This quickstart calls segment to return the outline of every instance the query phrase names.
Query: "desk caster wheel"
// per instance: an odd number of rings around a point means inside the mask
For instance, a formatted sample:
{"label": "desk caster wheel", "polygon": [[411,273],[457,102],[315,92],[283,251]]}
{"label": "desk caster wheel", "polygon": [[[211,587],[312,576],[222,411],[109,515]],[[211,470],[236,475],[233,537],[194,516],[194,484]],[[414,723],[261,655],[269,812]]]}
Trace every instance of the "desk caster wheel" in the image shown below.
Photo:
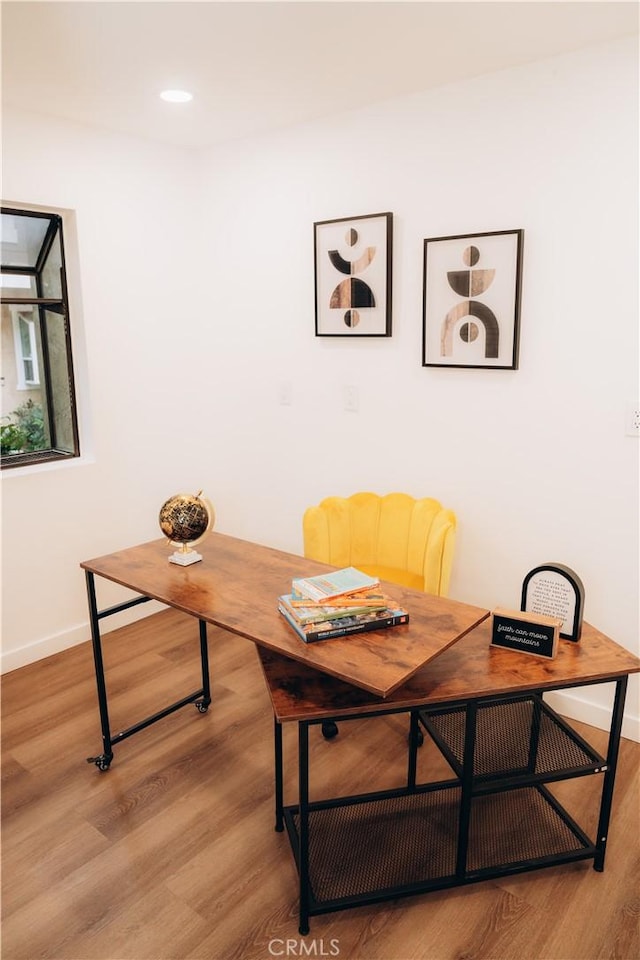
{"label": "desk caster wheel", "polygon": [[94,763],[99,770],[104,771],[108,770],[113,757],[114,756],[102,755],[98,757],[93,757],[87,758],[87,763]]}
{"label": "desk caster wheel", "polygon": [[195,705],[198,711],[202,714],[207,713],[210,701],[196,701]]}
{"label": "desk caster wheel", "polygon": [[322,721],[322,734],[325,739],[331,739],[335,738],[338,734],[338,728],[337,724],[333,721]]}

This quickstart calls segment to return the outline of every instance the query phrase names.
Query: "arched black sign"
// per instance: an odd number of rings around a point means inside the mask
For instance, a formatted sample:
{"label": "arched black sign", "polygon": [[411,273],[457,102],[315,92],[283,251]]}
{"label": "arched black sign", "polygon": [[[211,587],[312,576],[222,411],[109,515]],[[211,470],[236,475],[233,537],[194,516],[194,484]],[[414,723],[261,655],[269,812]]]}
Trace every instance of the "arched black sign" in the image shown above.
{"label": "arched black sign", "polygon": [[546,563],[535,568],[528,573],[523,582],[521,604],[521,610],[534,613],[538,613],[556,617],[563,621],[560,631],[560,638],[576,641],[580,639],[584,604],[584,587],[578,575],[565,565],[554,563]]}

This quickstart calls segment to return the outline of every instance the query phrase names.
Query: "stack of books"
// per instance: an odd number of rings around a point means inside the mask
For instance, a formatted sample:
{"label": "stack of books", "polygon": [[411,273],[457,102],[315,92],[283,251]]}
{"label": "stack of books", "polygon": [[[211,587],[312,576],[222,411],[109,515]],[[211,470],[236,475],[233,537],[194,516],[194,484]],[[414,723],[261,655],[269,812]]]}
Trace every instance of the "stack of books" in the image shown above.
{"label": "stack of books", "polygon": [[410,622],[408,613],[381,591],[380,582],[351,566],[328,574],[293,580],[291,593],[278,597],[278,609],[300,638],[307,643],[369,631],[379,630]]}

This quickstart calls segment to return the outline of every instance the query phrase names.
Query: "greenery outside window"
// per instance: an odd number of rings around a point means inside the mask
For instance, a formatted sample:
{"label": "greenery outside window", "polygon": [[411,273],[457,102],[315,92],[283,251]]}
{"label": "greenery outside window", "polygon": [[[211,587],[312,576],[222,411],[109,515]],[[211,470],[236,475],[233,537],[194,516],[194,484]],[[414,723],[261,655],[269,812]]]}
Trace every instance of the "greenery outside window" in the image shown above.
{"label": "greenery outside window", "polygon": [[14,209],[2,207],[0,256],[2,361],[0,425],[1,457],[2,468],[77,457],[79,448],[63,238],[62,218],[58,214]]}

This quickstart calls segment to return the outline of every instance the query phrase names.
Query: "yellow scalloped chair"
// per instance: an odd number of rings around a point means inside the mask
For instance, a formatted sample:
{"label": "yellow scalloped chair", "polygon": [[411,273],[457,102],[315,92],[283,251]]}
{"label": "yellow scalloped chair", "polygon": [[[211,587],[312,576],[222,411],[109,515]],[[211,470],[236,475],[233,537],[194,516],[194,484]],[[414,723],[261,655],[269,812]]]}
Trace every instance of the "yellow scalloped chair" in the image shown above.
{"label": "yellow scalloped chair", "polygon": [[446,596],[449,588],[455,540],[456,515],[434,498],[416,499],[404,493],[377,494],[362,491],[345,498],[330,496],[305,511],[303,518],[304,557],[340,567],[353,566],[373,576],[439,596]]}
{"label": "yellow scalloped chair", "polygon": [[[304,557],[340,568],[352,566],[372,576],[435,595],[446,596],[448,592],[455,544],[456,515],[434,498],[416,499],[404,493],[377,494],[369,492],[359,492],[345,498],[333,496],[323,499],[318,505],[307,508],[303,516]],[[330,720],[321,725],[326,740],[338,735],[337,725]]]}

